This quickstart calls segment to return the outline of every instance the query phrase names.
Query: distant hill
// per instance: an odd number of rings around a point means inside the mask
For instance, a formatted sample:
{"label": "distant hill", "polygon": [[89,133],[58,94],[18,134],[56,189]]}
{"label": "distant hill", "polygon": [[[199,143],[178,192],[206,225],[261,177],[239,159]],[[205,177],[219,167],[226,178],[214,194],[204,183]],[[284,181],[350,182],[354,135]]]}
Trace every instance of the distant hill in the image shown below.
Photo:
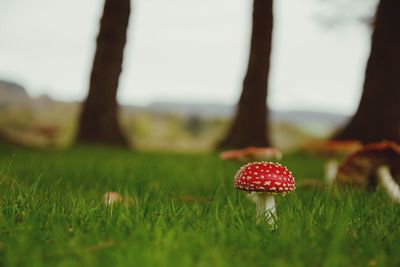
{"label": "distant hill", "polygon": [[0,80],[0,105],[4,106],[5,105],[18,105],[20,104],[25,105],[29,105],[31,100],[24,87],[16,83],[10,82],[8,81]]}
{"label": "distant hill", "polygon": [[334,113],[322,112],[311,111],[297,110],[290,111],[271,111],[271,120],[277,122],[283,122],[301,124],[304,122],[320,123],[329,124],[335,127],[343,125],[350,117],[348,116]]}
{"label": "distant hill", "polygon": [[230,117],[234,111],[234,107],[229,105],[216,104],[204,103],[188,103],[166,102],[154,102],[147,106],[146,108],[154,112],[165,113],[172,113],[181,115],[198,116],[205,118],[214,117]]}
{"label": "distant hill", "polygon": [[[147,106],[146,108],[154,112],[178,114],[184,116],[197,116],[205,118],[219,117],[226,118],[233,116],[235,110],[234,106],[218,104],[202,104],[196,103],[194,104],[186,103],[160,102],[156,102]],[[333,127],[339,126],[345,123],[350,118],[347,116],[333,113],[297,110],[293,110],[291,111],[271,111],[271,118],[272,122],[277,122],[294,123],[300,125],[304,123],[312,123],[329,125]]]}
{"label": "distant hill", "polygon": [[[211,103],[189,103],[167,102],[155,102],[144,107],[129,105],[122,106],[122,110],[130,114],[147,112],[156,113],[166,113],[181,116],[196,116],[207,119],[210,118],[222,118],[226,119],[232,117],[236,108],[231,105],[227,105]],[[50,97],[45,95],[37,98],[31,98],[27,93],[24,87],[15,83],[6,81],[0,80],[0,106],[7,106],[19,104],[33,107],[37,110],[41,110],[45,111],[50,108],[55,109],[60,109],[64,110],[71,109],[76,110],[78,103],[74,102],[66,102],[55,100]],[[333,113],[298,110],[291,111],[271,111],[271,121],[275,123],[282,123],[295,124],[302,127],[307,127],[311,125],[324,127],[335,128],[345,123],[350,117]]]}

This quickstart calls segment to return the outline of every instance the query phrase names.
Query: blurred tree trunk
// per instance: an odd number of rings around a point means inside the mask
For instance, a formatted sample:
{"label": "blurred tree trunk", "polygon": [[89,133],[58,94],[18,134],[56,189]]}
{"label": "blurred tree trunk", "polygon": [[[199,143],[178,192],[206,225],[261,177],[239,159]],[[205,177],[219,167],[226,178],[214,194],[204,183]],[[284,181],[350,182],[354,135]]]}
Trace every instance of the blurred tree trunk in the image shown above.
{"label": "blurred tree trunk", "polygon": [[266,97],[267,99],[268,78],[270,66],[270,57],[272,41],[273,17],[273,0],[254,0],[253,9],[252,29],[250,53],[247,72],[243,82],[243,90],[238,104],[235,118],[228,134],[218,145],[219,148],[241,148],[251,146],[266,146],[270,144],[269,139],[267,136],[268,130]]}
{"label": "blurred tree trunk", "polygon": [[123,146],[127,146],[128,142],[122,133],[118,120],[118,106],[116,98],[119,78],[122,69],[123,55],[130,12],[130,0],[106,0],[100,25],[99,33],[97,39],[97,46],[94,59],[90,81],[90,86],[88,95],[84,104],[80,119],[77,138],[77,142],[86,143],[102,143]]}
{"label": "blurred tree trunk", "polygon": [[384,139],[400,142],[400,1],[396,0],[381,0],[377,9],[375,21],[375,26],[372,38],[371,50],[366,69],[364,87],[362,97],[357,112],[346,127],[333,138],[336,139],[358,139],[365,143],[380,141]]}

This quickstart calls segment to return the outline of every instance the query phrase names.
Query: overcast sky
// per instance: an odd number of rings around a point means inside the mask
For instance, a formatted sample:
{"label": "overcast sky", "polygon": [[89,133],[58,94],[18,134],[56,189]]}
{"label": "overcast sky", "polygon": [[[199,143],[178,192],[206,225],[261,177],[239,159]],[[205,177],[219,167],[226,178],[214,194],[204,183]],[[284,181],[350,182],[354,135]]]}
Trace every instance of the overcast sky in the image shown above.
{"label": "overcast sky", "polygon": [[[240,95],[242,79],[247,65],[252,1],[246,0],[135,0],[133,4],[123,70],[120,80],[119,99],[122,103],[143,105],[156,101],[207,102],[234,104]],[[366,61],[369,53],[370,31],[366,25],[352,21],[353,12],[346,8],[332,10],[322,4],[327,1],[307,0],[277,0],[275,6],[275,22],[269,102],[271,108],[280,110],[297,109],[328,111],[349,114],[355,111],[361,92]],[[58,99],[71,100],[81,100],[86,96],[90,71],[103,1],[96,0],[0,0],[0,78],[17,82],[25,86],[32,96],[47,94]],[[343,25],[327,29],[317,17],[334,18],[337,13],[351,21]]]}

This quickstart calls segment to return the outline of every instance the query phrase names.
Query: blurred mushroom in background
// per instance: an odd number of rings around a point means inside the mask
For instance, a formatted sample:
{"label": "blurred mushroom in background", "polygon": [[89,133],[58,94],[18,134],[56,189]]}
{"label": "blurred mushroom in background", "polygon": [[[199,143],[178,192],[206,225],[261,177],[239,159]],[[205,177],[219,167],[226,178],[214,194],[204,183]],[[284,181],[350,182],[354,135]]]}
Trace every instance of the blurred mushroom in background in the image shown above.
{"label": "blurred mushroom in background", "polygon": [[331,140],[322,143],[314,144],[310,145],[306,147],[306,151],[312,152],[317,154],[325,158],[324,175],[324,179],[329,189],[331,187],[334,181],[337,174],[338,168],[341,160],[348,155],[357,151],[362,148],[362,142],[355,140],[337,141],[339,140]]}
{"label": "blurred mushroom in background", "polygon": [[394,142],[384,141],[384,142],[368,144],[358,151],[348,156],[345,160],[339,167],[336,179],[337,184],[341,185],[359,187],[371,191],[375,191],[378,185],[382,187],[393,201],[400,203],[400,146]]}
{"label": "blurred mushroom in background", "polygon": [[243,149],[225,151],[220,153],[220,158],[223,160],[230,160],[238,162],[243,164],[248,163],[254,161],[267,161],[282,160],[282,152],[276,148],[270,147],[248,147]]}

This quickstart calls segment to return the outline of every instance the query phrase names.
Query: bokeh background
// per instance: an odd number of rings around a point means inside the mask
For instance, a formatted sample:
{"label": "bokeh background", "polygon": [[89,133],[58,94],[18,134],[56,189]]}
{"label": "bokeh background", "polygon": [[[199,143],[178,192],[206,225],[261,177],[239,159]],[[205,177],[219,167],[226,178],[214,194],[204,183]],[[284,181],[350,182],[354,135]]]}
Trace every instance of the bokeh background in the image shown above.
{"label": "bokeh background", "polygon": [[[242,83],[247,67],[251,33],[252,1],[240,0],[199,1],[189,0],[135,0],[132,4],[123,64],[118,90],[118,101],[121,105],[121,123],[125,133],[135,146],[148,149],[178,149],[201,150],[211,149],[227,130],[242,89]],[[356,110],[361,96],[366,65],[370,50],[370,39],[373,28],[372,24],[377,1],[315,0],[301,1],[283,0],[274,2],[274,24],[268,99],[271,121],[271,138],[275,145],[283,149],[297,148],[310,140],[326,138],[346,123]],[[104,1],[20,0],[2,0],[0,4],[0,79],[0,99],[1,103],[0,126],[5,135],[17,142],[37,146],[66,146],[73,143],[80,111],[80,104],[87,96],[100,19],[103,11]]]}

